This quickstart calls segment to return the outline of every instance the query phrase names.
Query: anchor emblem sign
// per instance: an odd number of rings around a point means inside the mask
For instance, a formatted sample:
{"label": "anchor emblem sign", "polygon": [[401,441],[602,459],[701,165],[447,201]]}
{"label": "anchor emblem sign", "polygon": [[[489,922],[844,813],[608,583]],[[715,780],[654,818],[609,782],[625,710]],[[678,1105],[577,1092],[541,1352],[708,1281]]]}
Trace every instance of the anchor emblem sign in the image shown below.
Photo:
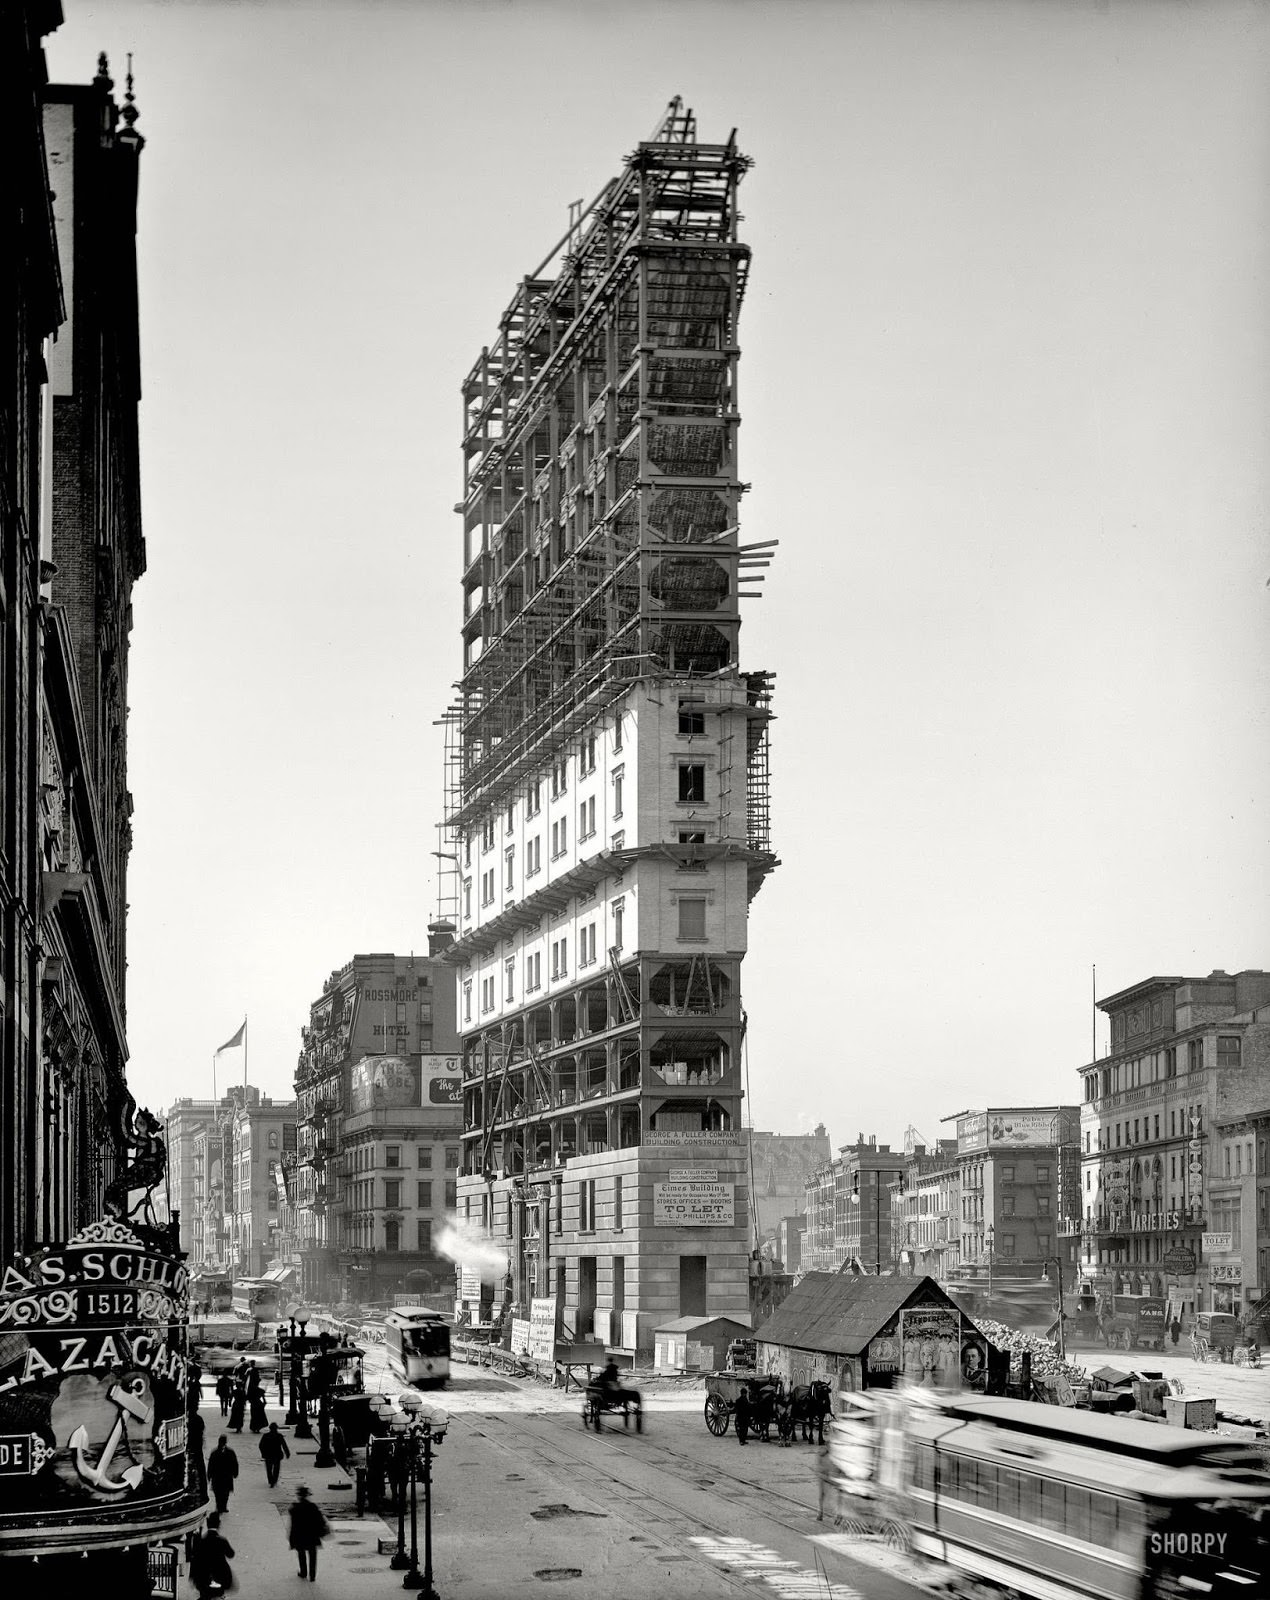
{"label": "anchor emblem sign", "polygon": [[141,1428],[147,1427],[153,1416],[154,1409],[145,1378],[134,1374],[118,1382],[112,1382],[106,1391],[106,1399],[115,1409],[115,1417],[104,1445],[95,1462],[89,1460],[90,1435],[82,1422],[71,1434],[68,1444],[74,1455],[76,1471],[80,1477],[98,1491],[109,1494],[120,1494],[137,1487],[144,1477],[144,1468],[135,1464],[123,1470],[117,1478],[111,1476],[111,1468],[120,1445],[125,1440],[127,1420],[130,1416]]}

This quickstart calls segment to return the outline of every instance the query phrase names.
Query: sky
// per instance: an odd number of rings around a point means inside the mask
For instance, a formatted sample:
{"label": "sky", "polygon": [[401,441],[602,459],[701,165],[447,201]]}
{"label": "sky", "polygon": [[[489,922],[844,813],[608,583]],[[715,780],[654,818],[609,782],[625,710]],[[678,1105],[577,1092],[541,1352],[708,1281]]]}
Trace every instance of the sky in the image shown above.
{"label": "sky", "polygon": [[[121,94],[128,50],[144,136],[138,240],[142,331],[142,495],[149,568],[134,592],[128,776],[134,799],[127,1009],[132,1092],[153,1107],[211,1092],[213,1053],[248,1018],[246,1075],[268,1095],[289,1095],[302,1025],[328,974],[361,951],[426,951],[442,793],[440,718],[460,670],[459,386],[514,292],[566,230],[569,202],[591,198],[682,94],[708,143],[736,136],[755,164],[740,192],[753,265],[739,332],[743,541],[780,540],[763,598],[743,609],[741,666],[776,672],[772,836],[782,863],[753,903],[744,980],[753,1125],[896,1143],[966,1107],[1075,1101],[1079,1069],[1108,1039],[1091,1001],[1150,976],[1268,967],[1270,340],[1270,9],[1260,4],[1026,0],[805,3],[801,0],[462,1],[65,0],[66,23],[47,41],[52,78],[87,82],[104,48]],[[218,1088],[244,1071],[236,1053],[221,1055]]]}

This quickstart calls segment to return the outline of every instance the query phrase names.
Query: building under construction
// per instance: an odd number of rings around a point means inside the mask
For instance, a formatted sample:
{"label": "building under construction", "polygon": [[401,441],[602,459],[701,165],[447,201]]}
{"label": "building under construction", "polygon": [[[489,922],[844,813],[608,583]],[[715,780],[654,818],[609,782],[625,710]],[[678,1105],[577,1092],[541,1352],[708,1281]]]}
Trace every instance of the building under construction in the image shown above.
{"label": "building under construction", "polygon": [[768,745],[773,675],[739,668],[740,598],[756,592],[771,548],[738,542],[738,323],[751,252],[738,238],[737,190],[750,164],[735,143],[701,144],[692,112],[674,102],[653,137],[639,145],[534,274],[524,278],[463,386],[463,673],[448,722],[443,911],[457,918],[458,939],[444,956],[456,965],[466,1113],[459,1214],[508,1251],[507,1281],[486,1282],[482,1296],[519,1305],[551,1295],[566,1332],[593,1335],[615,1349],[652,1348],[654,1327],[682,1315],[747,1317],[750,1225],[748,1154],[742,1124],[744,1015],[739,984],[750,902],[776,861],[769,838]]}

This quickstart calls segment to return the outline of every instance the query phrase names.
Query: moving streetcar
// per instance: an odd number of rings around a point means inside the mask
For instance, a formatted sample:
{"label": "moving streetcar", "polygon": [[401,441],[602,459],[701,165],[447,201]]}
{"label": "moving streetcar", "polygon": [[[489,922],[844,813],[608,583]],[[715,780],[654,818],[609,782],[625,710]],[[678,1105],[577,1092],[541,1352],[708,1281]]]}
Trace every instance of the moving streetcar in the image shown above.
{"label": "moving streetcar", "polygon": [[1192,1431],[997,1398],[943,1399],[896,1394],[851,1396],[846,1415],[834,1424],[840,1455],[835,1482],[847,1505],[902,1535],[917,1553],[989,1587],[1040,1600],[1179,1600],[1203,1595],[1263,1597],[1270,1593],[1270,1473],[1256,1444]]}
{"label": "moving streetcar", "polygon": [[411,1385],[437,1387],[446,1384],[450,1371],[450,1328],[438,1311],[420,1307],[397,1307],[386,1313],[383,1325],[388,1368]]}

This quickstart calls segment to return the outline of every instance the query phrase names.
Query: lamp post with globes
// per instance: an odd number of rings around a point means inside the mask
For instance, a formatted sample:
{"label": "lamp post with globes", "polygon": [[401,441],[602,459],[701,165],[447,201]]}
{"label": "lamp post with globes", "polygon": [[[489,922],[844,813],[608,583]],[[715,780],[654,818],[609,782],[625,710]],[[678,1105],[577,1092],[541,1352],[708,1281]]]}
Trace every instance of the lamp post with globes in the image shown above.
{"label": "lamp post with globes", "polygon": [[1043,1264],[1042,1277],[1044,1282],[1050,1282],[1049,1267],[1051,1261],[1056,1269],[1055,1281],[1057,1289],[1058,1345],[1058,1354],[1061,1362],[1066,1363],[1063,1294],[1063,1274],[1061,1257],[1056,1256],[1046,1258]]}
{"label": "lamp post with globes", "polygon": [[[442,1443],[448,1424],[448,1415],[444,1410],[424,1405],[417,1395],[407,1392],[399,1398],[408,1415],[407,1429],[411,1508],[411,1543],[409,1565],[402,1582],[403,1588],[422,1591],[423,1600],[439,1600],[433,1583],[431,1521],[432,1448]],[[421,1477],[424,1489],[425,1542],[423,1574],[419,1573],[417,1526],[417,1485]]]}
{"label": "lamp post with globes", "polygon": [[985,1231],[986,1256],[987,1264],[987,1302],[990,1315],[992,1296],[992,1275],[993,1251],[995,1236],[995,1229],[993,1224],[989,1223]]}
{"label": "lamp post with globes", "polygon": [[309,1311],[302,1307],[297,1309],[292,1325],[298,1325],[299,1333],[298,1339],[293,1338],[293,1409],[296,1415],[293,1432],[294,1439],[311,1439],[313,1434],[308,1415],[307,1388],[304,1366],[304,1359],[307,1348],[307,1337],[306,1330],[309,1319]]}

